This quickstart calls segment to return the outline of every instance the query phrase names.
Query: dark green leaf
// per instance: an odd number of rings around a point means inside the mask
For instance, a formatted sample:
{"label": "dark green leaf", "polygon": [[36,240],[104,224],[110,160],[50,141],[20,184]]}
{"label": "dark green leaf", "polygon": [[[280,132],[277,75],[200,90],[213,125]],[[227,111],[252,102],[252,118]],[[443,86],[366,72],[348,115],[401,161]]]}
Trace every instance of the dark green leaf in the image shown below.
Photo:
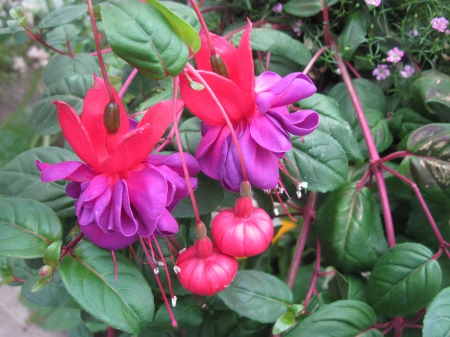
{"label": "dark green leaf", "polygon": [[[56,27],[46,33],[46,40],[47,44],[57,47],[64,46],[65,49],[67,49],[67,41],[72,42],[80,32],[80,31],[75,25],[71,24],[67,24],[60,27]],[[77,58],[84,53],[79,53],[81,54],[76,54],[74,58]],[[65,71],[65,69],[60,69],[60,71]],[[45,82],[48,86],[48,82]],[[45,73],[45,68],[44,69],[44,75]],[[53,60],[53,59],[49,61],[51,62]],[[45,77],[44,80],[45,81]]]}
{"label": "dark green leaf", "polygon": [[0,198],[0,255],[8,255],[23,258],[30,258],[41,257],[48,246],[55,241],[61,239],[62,229],[60,221],[56,214],[48,207],[32,199],[14,198]]}
{"label": "dark green leaf", "polygon": [[317,213],[316,228],[323,247],[323,256],[325,265],[332,265],[346,273],[353,273],[359,271],[370,271],[378,257],[386,251],[387,245],[383,231],[380,217],[376,203],[373,199],[370,188],[363,187],[359,192],[354,184],[348,183],[330,194],[326,200],[319,208]]}
{"label": "dark green leaf", "polygon": [[[358,97],[364,110],[367,109],[374,109],[384,114],[387,112],[387,104],[385,96],[382,90],[377,86],[365,79],[355,79],[353,82]],[[328,94],[328,95],[336,100],[340,111],[345,120],[348,122],[353,129],[359,125],[356,117],[356,113],[347,90],[344,83],[339,83],[332,88]]]}
{"label": "dark green leaf", "polygon": [[[62,78],[67,77],[71,77],[77,74],[80,75],[90,75],[92,79],[95,72],[99,73],[99,68],[97,62],[94,57],[86,53],[79,53],[73,58],[63,55],[58,55],[50,60],[46,66],[43,75],[44,83],[49,87],[56,82]],[[93,80],[91,84],[93,84]]]}
{"label": "dark green leaf", "polygon": [[[159,1],[155,0],[146,0],[146,2],[156,8],[167,20],[171,26],[173,30],[190,48],[194,54],[198,52],[201,46],[201,42],[198,33],[190,24],[185,21]],[[187,9],[189,7],[183,6]],[[178,4],[180,6],[184,5]],[[192,12],[194,10],[190,9]]]}
{"label": "dark green leaf", "polygon": [[[372,136],[376,146],[379,153],[385,150],[391,145],[393,141],[393,137],[390,131],[389,126],[389,121],[385,118],[383,114],[377,110],[368,108],[364,112],[371,131]],[[357,126],[354,130],[355,136],[359,143],[359,146],[364,157],[368,159],[369,154],[365,140],[360,126]]]}
{"label": "dark green leaf", "polygon": [[[283,5],[283,11],[289,14],[299,17],[310,17],[322,11],[322,6],[320,0],[290,0],[287,4]],[[325,0],[326,6],[330,6],[340,1],[338,0]]]}
{"label": "dark green leaf", "polygon": [[[198,118],[194,117],[186,120],[179,128],[181,141],[182,143],[183,151],[187,152],[194,155],[202,138],[201,129],[201,122]],[[175,144],[176,149],[178,150],[177,144]]]}
{"label": "dark green leaf", "polygon": [[365,303],[359,301],[349,300],[341,300],[325,306],[304,319],[284,336],[289,337],[314,336],[315,337],[355,337],[368,328],[376,322],[376,316],[372,309]]}
{"label": "dark green leaf", "polygon": [[70,330],[69,337],[93,337],[93,334],[85,324],[80,324]]}
{"label": "dark green leaf", "polygon": [[[138,96],[142,95],[146,96],[153,90],[157,83],[157,82],[150,80],[138,72],[127,89],[126,93],[131,95]],[[131,73],[133,69],[128,65],[126,65],[123,70],[122,77],[122,83],[125,83]]]}
{"label": "dark green leaf", "polygon": [[338,272],[329,283],[329,289],[332,295],[338,300],[342,299],[357,300],[365,302],[365,279],[359,276],[353,275],[344,275]]}
{"label": "dark green leaf", "polygon": [[252,270],[243,270],[238,272],[234,280],[227,289],[217,294],[225,303],[229,308],[241,315],[262,323],[274,323],[280,316],[286,312],[287,307],[291,304],[293,297],[292,293],[285,283],[273,276],[265,273]]}
{"label": "dark green leaf", "polygon": [[182,71],[188,60],[188,49],[186,45],[173,30],[166,18],[157,10],[153,7],[145,3],[131,0],[107,1],[101,4],[101,13],[107,37],[113,51],[121,58],[137,69],[144,75],[152,79],[162,79],[168,76],[176,76]]}
{"label": "dark green leaf", "polygon": [[431,304],[427,307],[427,311],[424,319],[423,326],[423,337],[444,337],[450,335],[450,322],[448,318],[448,314],[450,309],[450,288],[446,288],[439,293],[434,299]]}
{"label": "dark green leaf", "polygon": [[[222,200],[224,196],[223,194],[223,190],[219,183],[216,181],[203,175],[197,177],[198,179],[198,184],[197,188],[194,193],[197,202],[198,208],[200,214],[205,214],[210,213],[215,210]],[[183,218],[194,218],[194,212],[190,198],[183,198],[179,203],[174,209],[171,213],[174,217]]]}
{"label": "dark green leaf", "polygon": [[400,172],[416,183],[421,191],[423,196],[431,201],[441,204],[447,205],[450,200],[450,124],[429,124],[418,129],[408,138],[407,147],[407,151],[415,155],[407,157],[403,160],[400,166]]}
{"label": "dark green leaf", "polygon": [[361,43],[365,41],[365,37],[367,33],[367,29],[370,21],[367,13],[359,12],[352,12],[346,19],[344,28],[342,32],[338,38],[338,43],[339,49],[342,54],[343,59],[350,60],[354,53]]}
{"label": "dark green leaf", "polygon": [[318,112],[320,116],[319,125],[317,129],[326,133],[335,139],[340,144],[347,154],[348,159],[352,160],[359,159],[363,159],[358,143],[347,121],[342,116],[338,108],[338,105],[336,101],[330,97],[320,94],[316,94],[301,101],[300,104],[302,108],[314,110]]}
{"label": "dark green leaf", "polygon": [[58,119],[56,106],[52,102],[56,100],[61,100],[72,106],[80,114],[83,104],[84,98],[87,92],[93,86],[93,75],[88,75],[74,74],[74,75],[60,78],[54,83],[47,87],[41,95],[37,103],[33,109],[31,119],[37,132],[43,135],[55,134],[61,130]]}
{"label": "dark green leaf", "polygon": [[378,259],[372,271],[366,290],[367,301],[373,308],[377,314],[388,317],[409,315],[417,311],[428,304],[439,291],[442,278],[440,266],[437,261],[433,259],[433,253],[427,248],[419,244],[411,243],[402,243],[391,248]]}
{"label": "dark green leaf", "polygon": [[[294,296],[292,302],[299,303],[303,302],[305,298],[310,286],[313,273],[315,269],[315,263],[310,265],[302,265],[298,270],[296,279],[292,291]],[[317,278],[316,287],[317,291],[320,292],[323,290],[322,286],[326,278]],[[320,271],[321,272],[325,271],[322,267]]]}
{"label": "dark green leaf", "polygon": [[36,168],[35,161],[37,160],[51,164],[78,159],[73,153],[59,148],[49,147],[32,149],[21,154],[14,159],[0,170],[0,196],[7,197],[17,197],[34,199],[46,205],[55,211],[59,217],[66,217],[74,215],[74,200],[66,195],[65,189],[65,185],[57,182],[45,183],[41,182],[40,175],[40,171]]}
{"label": "dark green leaf", "polygon": [[441,118],[443,122],[450,122],[450,76],[444,74],[436,71],[429,71],[420,76],[414,83],[412,87],[411,96],[414,102],[420,107],[422,107],[432,114],[436,114]]}
{"label": "dark green leaf", "polygon": [[425,125],[431,123],[431,121],[419,114],[410,107],[404,107],[394,112],[391,121],[389,122],[392,132],[398,135],[398,137],[402,139],[408,135],[412,131],[414,131],[420,127]]}
{"label": "dark green leaf", "polygon": [[118,329],[132,333],[136,335],[151,322],[154,310],[153,296],[150,288],[140,272],[124,255],[116,253],[117,267],[119,271],[118,282],[114,281],[114,263],[110,252],[99,248],[89,242],[83,241],[74,248],[74,257],[68,255],[62,259],[60,266],[62,277],[68,291],[81,307],[93,316]]}
{"label": "dark green leaf", "polygon": [[40,21],[39,25],[39,29],[47,29],[63,25],[72,22],[86,13],[88,9],[87,5],[83,4],[81,5],[71,5],[62,7],[48,14]]}
{"label": "dark green leaf", "polygon": [[[191,297],[180,297],[177,302],[175,307],[171,308],[174,316],[178,324],[179,329],[183,330],[195,327],[201,324],[203,319],[202,314],[202,310],[196,301]],[[150,328],[157,331],[162,332],[172,332],[174,329],[171,323],[171,319],[168,312],[166,305],[161,305],[155,315],[154,319]]]}
{"label": "dark green leaf", "polygon": [[40,305],[44,306],[48,306],[58,308],[71,308],[78,309],[79,307],[68,293],[64,284],[61,278],[61,275],[59,271],[54,272],[54,280],[46,285],[43,289],[37,292],[31,292],[33,286],[39,278],[39,276],[36,276],[27,280],[24,284],[22,288],[22,294],[29,300]]}
{"label": "dark green leaf", "polygon": [[[346,154],[341,145],[334,138],[319,130],[315,130],[314,132],[304,137],[304,143],[300,137],[291,137],[293,148],[286,153],[286,157],[292,164],[283,158],[283,163],[293,177],[300,176],[300,181],[308,182],[308,190],[323,192],[331,191],[346,181],[348,173],[348,163]],[[292,165],[296,168],[297,172],[293,169]]]}
{"label": "dark green leaf", "polygon": [[[200,28],[200,24],[196,14],[194,10],[186,5],[185,4],[172,1],[161,1],[164,5],[166,7],[174,13],[179,17],[185,21],[191,26],[195,29],[196,32],[199,32]],[[203,4],[206,5],[206,3]]]}

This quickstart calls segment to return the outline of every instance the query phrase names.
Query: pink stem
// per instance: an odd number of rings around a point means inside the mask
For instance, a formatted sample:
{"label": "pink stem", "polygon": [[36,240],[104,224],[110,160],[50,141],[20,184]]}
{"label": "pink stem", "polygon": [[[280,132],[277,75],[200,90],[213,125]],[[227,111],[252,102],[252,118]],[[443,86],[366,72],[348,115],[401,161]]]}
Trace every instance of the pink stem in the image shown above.
{"label": "pink stem", "polygon": [[114,337],[114,335],[115,329],[113,327],[109,326],[108,329],[107,337]]}
{"label": "pink stem", "polygon": [[317,278],[320,271],[321,248],[321,244],[319,239],[317,237],[316,242],[316,260],[315,269],[312,276],[311,284],[308,291],[304,301],[304,305],[305,311],[308,306],[309,302],[311,298],[316,285]]}
{"label": "pink stem", "polygon": [[31,39],[40,43],[44,46],[54,51],[59,54],[63,55],[67,55],[71,57],[70,54],[65,53],[48,44],[43,40],[42,35],[42,29],[40,36],[38,36],[31,31],[31,29],[26,26],[24,26],[25,31],[27,34]]}
{"label": "pink stem", "polygon": [[210,34],[201,12],[200,11],[196,3],[195,4],[195,0],[189,0],[198,18],[207,40],[211,55],[215,55],[216,53]]}
{"label": "pink stem", "polygon": [[331,44],[330,32],[329,27],[329,17],[328,8],[326,5],[324,0],[321,0],[321,3],[323,11],[323,18],[324,32],[324,36],[325,42],[329,47]]}
{"label": "pink stem", "polygon": [[326,46],[324,46],[316,52],[305,68],[304,67],[303,73],[306,74],[307,74],[313,65],[324,51],[328,50],[328,47]]}
{"label": "pink stem", "polygon": [[61,255],[59,260],[61,261],[61,259],[71,251],[80,240],[84,237],[84,233],[81,232],[79,235],[66,246],[64,248]]}
{"label": "pink stem", "polygon": [[406,157],[410,155],[410,153],[406,151],[399,151],[390,154],[382,158],[381,158],[375,163],[373,164],[378,164],[393,160],[394,159],[404,157]]}
{"label": "pink stem", "polygon": [[[223,36],[224,39],[228,39],[235,35],[237,33],[246,29],[247,26],[243,26],[241,27],[236,29]],[[256,27],[267,23],[267,20],[261,20],[263,21],[259,21],[252,23],[252,27]]]}
{"label": "pink stem", "polygon": [[266,56],[266,65],[265,70],[268,71],[269,71],[270,66],[270,62],[271,54],[269,51]]}
{"label": "pink stem", "polygon": [[355,76],[355,77],[359,78],[363,78],[361,76],[353,66],[350,62],[346,61],[345,62],[346,66],[348,67]]}
{"label": "pink stem", "polygon": [[76,57],[75,56],[75,55],[71,47],[69,40],[66,40],[66,45],[68,49],[69,53],[69,56],[72,58]]}
{"label": "pink stem", "polygon": [[101,54],[108,53],[112,52],[112,49],[110,48],[106,48],[102,50],[101,50],[99,54],[97,51],[93,52],[90,53],[91,56],[96,56],[100,54],[101,56]]}
{"label": "pink stem", "polygon": [[395,235],[392,217],[389,202],[387,190],[383,174],[381,169],[377,167],[373,167],[372,170],[375,176],[380,197],[381,204],[383,212],[383,217],[385,222],[385,226],[387,238],[388,245],[390,248],[395,246],[396,242],[395,239]]}
{"label": "pink stem", "polygon": [[133,70],[130,74],[120,90],[118,94],[119,97],[122,98],[130,85],[135,77],[137,75],[138,71],[137,69],[133,69]]}
{"label": "pink stem", "polygon": [[301,258],[305,247],[311,224],[315,215],[316,205],[317,205],[318,193],[316,192],[311,192],[308,197],[307,204],[303,210],[304,214],[301,232],[295,248],[294,255],[290,265],[286,281],[286,283],[292,290],[297,276],[298,269],[301,264]]}
{"label": "pink stem", "polygon": [[222,114],[228,126],[236,148],[241,165],[243,178],[243,181],[248,181],[247,171],[246,169],[245,162],[243,156],[237,137],[235,133],[234,128],[225,110],[220,102],[217,98],[212,90],[208,84],[197,71],[188,62],[185,67],[196,76],[194,77],[203,85],[210,95],[218,107]]}

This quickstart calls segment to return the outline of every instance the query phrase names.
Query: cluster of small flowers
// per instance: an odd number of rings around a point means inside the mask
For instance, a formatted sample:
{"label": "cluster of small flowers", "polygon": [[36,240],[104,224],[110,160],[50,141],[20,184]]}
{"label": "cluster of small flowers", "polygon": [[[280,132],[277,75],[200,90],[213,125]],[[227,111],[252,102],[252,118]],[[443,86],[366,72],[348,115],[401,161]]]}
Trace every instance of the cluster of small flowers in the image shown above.
{"label": "cluster of small flowers", "polygon": [[450,30],[446,28],[448,27],[449,21],[444,17],[435,17],[430,22],[433,29],[446,34],[448,35],[450,34]]}
{"label": "cluster of small flowers", "polygon": [[[49,59],[49,55],[43,48],[39,48],[35,46],[31,46],[26,54],[28,58],[33,61],[32,67],[36,69],[45,67]],[[12,68],[22,74],[26,72],[27,65],[23,57],[19,56],[14,56],[13,61]]]}
{"label": "cluster of small flowers", "polygon": [[[387,64],[379,64],[372,72],[373,76],[375,76],[377,81],[385,80],[390,74],[390,71]],[[396,63],[400,62],[405,53],[397,47],[395,47],[387,52],[388,57],[386,59],[387,62]],[[414,73],[414,68],[407,64],[403,69],[399,71],[400,75],[405,78],[411,77]]]}
{"label": "cluster of small flowers", "polygon": [[294,24],[293,31],[297,34],[295,35],[300,36],[302,33],[301,28],[299,27],[301,27],[303,23],[301,19],[298,19]]}

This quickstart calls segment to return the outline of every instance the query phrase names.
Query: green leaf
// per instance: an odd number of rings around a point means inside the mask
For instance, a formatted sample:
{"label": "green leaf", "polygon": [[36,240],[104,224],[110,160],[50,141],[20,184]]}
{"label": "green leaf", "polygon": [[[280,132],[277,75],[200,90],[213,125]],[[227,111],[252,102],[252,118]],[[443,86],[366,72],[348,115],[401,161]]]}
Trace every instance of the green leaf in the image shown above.
{"label": "green leaf", "polygon": [[52,147],[32,149],[21,154],[14,159],[0,170],[0,196],[7,197],[15,197],[35,199],[49,207],[55,211],[59,217],[67,217],[75,215],[74,200],[66,195],[65,188],[65,184],[59,182],[43,183],[40,178],[40,173],[35,164],[36,160],[51,164],[59,163],[64,161],[79,160],[77,156],[71,152],[63,149]]}
{"label": "green leaf", "polygon": [[369,330],[365,332],[362,335],[358,335],[358,337],[382,337],[384,336],[381,331],[377,330],[375,328],[370,330]]}
{"label": "green leaf", "polygon": [[424,318],[423,327],[423,337],[444,337],[450,335],[450,320],[448,319],[448,315],[450,308],[450,288],[446,288],[439,293],[428,307]]}
{"label": "green leaf", "polygon": [[[269,71],[275,72],[281,76],[284,77],[291,73],[295,72],[300,70],[299,65],[294,62],[283,57],[278,55],[273,55],[271,54],[270,58]],[[255,62],[254,66],[255,68],[255,74],[259,75],[267,70],[262,66],[260,62]]]}
{"label": "green leaf", "polygon": [[[187,22],[190,26],[194,28],[197,33],[200,31],[201,26],[194,10],[186,5],[185,4],[172,1],[161,1],[164,5],[166,7],[174,13],[183,20]],[[203,4],[206,5],[206,3]]]}
{"label": "green leaf", "polygon": [[[387,104],[385,96],[382,90],[368,80],[364,79],[355,79],[353,82],[358,97],[364,110],[369,109],[374,109],[384,114],[387,112]],[[347,90],[344,83],[339,83],[332,88],[329,92],[328,95],[336,100],[340,111],[345,120],[349,123],[353,130],[359,124],[357,120],[356,113]]]}
{"label": "green leaf", "polygon": [[39,278],[39,276],[36,276],[27,280],[24,284],[22,288],[22,294],[29,300],[33,302],[42,306],[46,306],[58,308],[68,308],[79,309],[78,305],[72,298],[68,293],[64,284],[62,280],[59,270],[54,273],[54,277],[53,281],[49,283],[41,290],[37,292],[32,292],[32,288],[33,286]]}
{"label": "green leaf", "polygon": [[217,294],[221,298],[230,309],[245,317],[249,318],[262,323],[274,323],[280,316],[286,312],[287,307],[291,304],[293,297],[292,293],[285,283],[273,276],[262,272],[251,270],[243,270],[238,272],[234,280],[227,289]]}
{"label": "green leaf", "polygon": [[[334,138],[319,130],[315,130],[314,132],[304,137],[304,143],[300,137],[291,137],[293,148],[284,155],[288,159],[283,159],[284,164],[293,177],[300,176],[300,181],[308,182],[308,190],[323,192],[331,191],[346,181],[348,173],[348,163],[346,154],[341,145]],[[298,174],[292,166],[292,164],[298,170]],[[288,160],[292,163],[291,165]]]}
{"label": "green leaf", "polygon": [[146,110],[159,102],[165,100],[172,99],[173,95],[173,83],[172,78],[168,77],[158,82],[158,86],[155,91],[157,93],[155,93],[149,98],[140,104],[137,110],[140,111]]}
{"label": "green leaf", "polygon": [[61,239],[62,229],[60,221],[56,214],[48,207],[32,199],[14,198],[0,198],[0,255],[6,255],[24,258],[30,258],[41,257],[48,246],[55,241]]}
{"label": "green leaf", "polygon": [[370,21],[367,13],[359,12],[352,12],[346,19],[344,28],[342,32],[338,38],[338,43],[339,49],[342,54],[343,59],[350,60],[358,47],[361,43],[365,41],[365,37],[367,33],[368,26]]}
{"label": "green leaf", "polygon": [[69,337],[91,337],[95,336],[93,334],[85,324],[78,324],[77,326],[70,330]]}
{"label": "green leaf", "polygon": [[386,251],[387,246],[377,205],[369,188],[363,187],[359,192],[354,184],[348,183],[330,194],[317,211],[316,228],[323,247],[323,257],[325,265],[333,265],[345,273],[353,273],[359,271],[370,271],[378,257]]}
{"label": "green leaf", "polygon": [[351,275],[344,275],[338,272],[336,274],[329,283],[329,289],[331,294],[338,300],[342,299],[357,300],[364,302],[366,301],[365,296],[365,280],[361,276]]}
{"label": "green leaf", "polygon": [[427,248],[419,244],[411,243],[402,243],[391,248],[378,259],[373,269],[368,282],[366,290],[367,301],[372,307],[378,315],[389,317],[410,315],[428,304],[439,291],[442,278],[440,266],[437,261],[433,259],[433,253]]}
{"label": "green leaf", "polygon": [[295,324],[295,315],[289,312],[287,312],[281,316],[275,323],[273,329],[272,334],[279,334],[285,331]]}
{"label": "green leaf", "polygon": [[[213,212],[221,202],[224,196],[222,187],[218,182],[204,175],[197,176],[198,182],[198,186],[194,193],[197,203],[198,209],[200,214],[207,214]],[[190,198],[183,198],[178,204],[171,213],[174,217],[181,218],[194,218],[194,212]]]}
{"label": "green leaf", "polygon": [[89,242],[83,241],[74,248],[74,256],[65,256],[62,260],[60,266],[62,277],[67,290],[83,309],[95,317],[115,328],[132,333],[136,335],[151,322],[154,311],[153,295],[150,288],[140,272],[124,255],[116,253],[117,267],[119,271],[118,282],[114,281],[114,262],[109,251],[103,250]]}
{"label": "green leaf", "polygon": [[[67,24],[59,27],[56,27],[46,33],[46,43],[55,47],[60,47],[64,46],[64,49],[67,50],[67,41],[72,42],[81,31],[75,25],[71,24]],[[75,54],[75,59],[84,53]],[[66,69],[60,69],[60,71],[64,71]],[[45,68],[44,69],[44,75],[45,73]],[[53,60],[51,58],[50,62]],[[83,54],[86,55],[88,54]]]}
{"label": "green leaf", "polygon": [[414,131],[420,127],[432,122],[418,113],[410,107],[404,107],[394,112],[391,120],[389,123],[391,129],[393,133],[397,134],[400,139],[404,138],[412,131]]}
{"label": "green leaf", "polygon": [[[183,151],[187,152],[193,155],[195,155],[197,149],[200,142],[202,138],[201,129],[201,122],[198,118],[194,117],[186,120],[179,128]],[[177,143],[175,145],[176,150],[178,150]]]}
{"label": "green leaf", "polygon": [[407,147],[407,151],[415,155],[404,158],[400,166],[400,172],[416,183],[424,197],[433,202],[446,205],[450,202],[450,124],[429,124],[418,129],[408,138]]}
{"label": "green leaf", "polygon": [[[202,314],[202,310],[194,298],[190,297],[179,297],[175,307],[171,308],[174,316],[178,324],[178,329],[183,330],[189,329],[197,326],[201,324],[203,319]],[[174,329],[171,323],[171,319],[168,312],[166,305],[161,305],[155,315],[154,319],[150,328],[157,331],[162,332],[172,332]]]}
{"label": "green leaf", "polygon": [[[322,6],[320,0],[290,0],[287,4],[283,5],[283,11],[289,14],[299,17],[309,17],[313,16],[322,11]],[[325,0],[325,5],[330,6],[340,1],[338,0]]]}
{"label": "green leaf", "polygon": [[444,74],[436,71],[430,71],[423,74],[414,82],[411,91],[411,96],[413,101],[417,106],[427,110],[432,114],[438,115],[443,122],[450,122],[450,95],[448,94],[450,91],[450,76]]}
{"label": "green leaf", "polygon": [[[127,89],[126,93],[136,96],[144,95],[146,96],[153,90],[157,83],[157,82],[150,80],[138,72]],[[123,70],[122,77],[122,83],[126,83],[125,82],[131,73],[133,69],[128,65],[126,65]]]}
{"label": "green leaf", "polygon": [[84,98],[87,92],[93,86],[93,75],[88,75],[74,74],[73,76],[60,78],[44,90],[32,111],[31,120],[37,132],[43,135],[48,135],[56,133],[61,130],[58,119],[56,106],[52,102],[56,100],[61,100],[72,106],[80,114],[83,104]]}
{"label": "green leaf", "polygon": [[90,75],[93,80],[94,73],[99,72],[99,68],[97,62],[94,57],[89,54],[85,53],[79,53],[72,58],[68,56],[64,55],[58,55],[50,60],[44,69],[43,76],[44,83],[49,87],[50,86],[62,78],[67,77],[71,77],[75,75]]}
{"label": "green leaf", "polygon": [[131,0],[114,0],[101,3],[101,13],[107,37],[113,51],[121,58],[137,69],[144,75],[155,80],[162,79],[168,76],[176,76],[182,71],[188,60],[188,49],[186,45],[173,30],[166,18],[157,10],[148,4]]}
{"label": "green leaf", "polygon": [[80,5],[71,5],[62,7],[48,14],[40,21],[39,25],[39,29],[44,30],[42,29],[47,29],[52,28],[66,24],[71,22],[79,18],[83,15],[85,15],[88,9],[87,5],[84,4]]}
{"label": "green leaf", "polygon": [[62,240],[58,240],[54,242],[45,250],[43,257],[43,260],[45,264],[51,266],[55,271],[59,263],[59,261],[61,250]]}
{"label": "green leaf", "polygon": [[[377,110],[368,108],[364,112],[371,131],[372,136],[379,154],[380,153],[387,149],[391,145],[393,141],[393,137],[390,131],[389,126],[389,121],[385,118],[383,114]],[[359,146],[364,157],[365,158],[369,158],[369,154],[365,140],[361,129],[359,125],[354,129],[355,136],[359,143]]]}
{"label": "green leaf", "polygon": [[303,109],[309,109],[317,111],[320,114],[319,125],[317,129],[329,135],[339,143],[345,151],[349,160],[363,159],[358,143],[347,121],[342,116],[338,108],[338,104],[333,98],[320,94],[314,94],[314,95],[301,101],[300,104]]}
{"label": "green leaf", "polygon": [[[32,277],[38,275],[38,270],[34,270],[27,266],[26,262],[31,260],[24,260],[20,258],[8,257],[4,256],[0,256],[0,275],[3,279],[0,284],[4,283],[8,283],[8,285],[13,286],[22,286],[24,282],[12,282],[11,277],[13,278],[16,277],[23,280],[27,280]],[[5,280],[5,278],[10,278],[10,280]]]}
{"label": "green leaf", "polygon": [[291,337],[310,336],[319,337],[354,337],[370,327],[376,322],[376,316],[372,309],[365,303],[359,301],[349,300],[342,300],[327,305],[304,319],[283,337]]}
{"label": "green leaf", "polygon": [[[258,51],[270,52],[271,54],[281,56],[298,64],[304,66],[311,60],[311,52],[299,41],[290,37],[290,36],[283,32],[266,28],[262,28],[256,29],[256,28],[251,31],[251,48]],[[243,34],[236,34],[233,38],[233,42],[236,46],[242,35]]]}
{"label": "green leaf", "polygon": [[[197,31],[188,23],[181,19],[177,14],[173,12],[163,4],[156,0],[146,0],[146,2],[156,8],[167,20],[176,34],[190,47],[194,54],[198,52],[201,46],[201,41]],[[188,8],[187,6],[184,7]],[[181,4],[178,5],[181,6]]]}

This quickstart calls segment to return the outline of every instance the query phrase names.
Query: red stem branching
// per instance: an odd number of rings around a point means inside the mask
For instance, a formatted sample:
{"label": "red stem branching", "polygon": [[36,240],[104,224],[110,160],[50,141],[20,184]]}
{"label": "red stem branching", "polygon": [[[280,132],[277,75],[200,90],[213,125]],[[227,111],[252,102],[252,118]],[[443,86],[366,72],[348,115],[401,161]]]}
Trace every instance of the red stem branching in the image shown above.
{"label": "red stem branching", "polygon": [[46,43],[43,39],[42,34],[42,29],[39,36],[32,32],[30,28],[26,26],[23,26],[27,35],[33,40],[40,43],[47,48],[50,49],[59,54],[69,56],[72,58],[75,57],[71,55],[61,51],[54,47]]}
{"label": "red stem branching", "polygon": [[60,256],[60,260],[70,252],[80,240],[84,237],[84,233],[81,232],[78,236],[73,239],[69,244],[62,249],[62,252]]}

